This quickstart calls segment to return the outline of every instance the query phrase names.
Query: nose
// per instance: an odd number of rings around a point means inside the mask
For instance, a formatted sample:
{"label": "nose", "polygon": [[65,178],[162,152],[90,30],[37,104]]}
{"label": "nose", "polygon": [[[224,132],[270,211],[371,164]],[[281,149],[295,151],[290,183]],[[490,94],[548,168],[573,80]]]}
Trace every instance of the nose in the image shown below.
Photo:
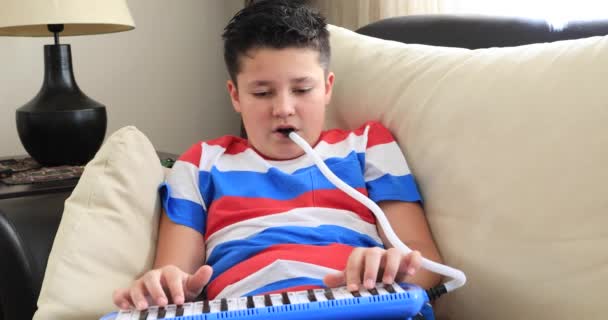
{"label": "nose", "polygon": [[283,118],[291,116],[295,114],[295,101],[287,94],[279,94],[281,95],[276,95],[272,102],[273,103],[272,110],[275,117]]}

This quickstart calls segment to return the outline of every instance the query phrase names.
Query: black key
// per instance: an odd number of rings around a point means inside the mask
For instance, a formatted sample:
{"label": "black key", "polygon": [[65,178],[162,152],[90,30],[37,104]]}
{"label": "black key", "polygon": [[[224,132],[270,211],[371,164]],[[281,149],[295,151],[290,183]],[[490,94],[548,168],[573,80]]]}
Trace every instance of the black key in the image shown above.
{"label": "black key", "polygon": [[228,311],[227,299],[226,298],[222,298],[220,301],[220,311]]}
{"label": "black key", "polygon": [[325,297],[329,300],[335,300],[335,298],[333,294],[333,292],[330,288],[326,288],[324,293]]}
{"label": "black key", "polygon": [[388,292],[392,294],[396,293],[396,292],[393,286],[389,284],[385,284],[384,287]]}
{"label": "black key", "polygon": [[140,315],[139,320],[146,320],[148,315],[148,311],[146,310],[142,310],[140,313]]}
{"label": "black key", "polygon": [[283,292],[281,293],[282,299],[282,303],[285,305],[289,305],[290,303],[290,302],[287,292]]}
{"label": "black key", "polygon": [[204,300],[203,303],[203,313],[209,313],[210,311],[210,307],[209,302],[208,300]]}
{"label": "black key", "polygon": [[165,317],[166,313],[166,311],[164,307],[159,307],[157,315],[157,319],[163,319]]}
{"label": "black key", "polygon": [[359,291],[354,291],[350,293],[355,297],[361,297],[361,295]]}
{"label": "black key", "polygon": [[269,294],[265,294],[264,297],[264,303],[266,307],[268,307],[272,306],[272,302]]}
{"label": "black key", "polygon": [[176,317],[183,316],[184,312],[184,310],[183,305],[178,305],[176,308]]}
{"label": "black key", "polygon": [[316,302],[317,300],[313,290],[312,289],[308,289],[307,291],[308,295],[308,298],[310,302]]}
{"label": "black key", "polygon": [[254,308],[255,306],[254,301],[252,296],[247,296],[247,308]]}
{"label": "black key", "polygon": [[371,294],[375,296],[378,295],[379,295],[379,294],[376,288],[371,288],[373,289],[368,289],[368,290]]}

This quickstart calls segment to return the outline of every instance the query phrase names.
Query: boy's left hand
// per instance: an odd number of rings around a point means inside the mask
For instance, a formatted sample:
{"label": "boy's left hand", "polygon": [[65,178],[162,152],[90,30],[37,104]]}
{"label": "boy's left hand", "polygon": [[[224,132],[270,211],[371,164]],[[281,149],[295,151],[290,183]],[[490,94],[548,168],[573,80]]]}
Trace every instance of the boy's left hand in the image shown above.
{"label": "boy's left hand", "polygon": [[349,291],[358,291],[361,285],[368,289],[373,288],[377,282],[382,282],[386,284],[391,284],[396,281],[399,282],[404,281],[406,277],[413,277],[421,267],[422,257],[419,251],[413,251],[406,255],[396,248],[384,249],[378,247],[370,248],[364,248],[358,247],[353,250],[348,259],[346,267],[343,271],[325,276],[324,283],[329,287],[336,287],[346,284]]}

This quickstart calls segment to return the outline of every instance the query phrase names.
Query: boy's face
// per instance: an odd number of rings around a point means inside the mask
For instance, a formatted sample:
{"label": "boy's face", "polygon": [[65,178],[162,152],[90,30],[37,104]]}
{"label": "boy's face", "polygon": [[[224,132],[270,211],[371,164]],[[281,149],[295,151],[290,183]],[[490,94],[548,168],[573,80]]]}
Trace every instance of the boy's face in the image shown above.
{"label": "boy's face", "polygon": [[282,160],[296,158],[305,152],[276,129],[292,128],[312,146],[317,142],[324,125],[325,109],[330,100],[334,78],[333,73],[329,73],[326,78],[322,67],[319,62],[319,53],[313,49],[292,48],[280,49],[260,48],[251,50],[240,58],[240,72],[236,75],[237,86],[230,80],[227,85],[234,109],[242,115],[244,125],[251,145],[259,152],[269,158]]}

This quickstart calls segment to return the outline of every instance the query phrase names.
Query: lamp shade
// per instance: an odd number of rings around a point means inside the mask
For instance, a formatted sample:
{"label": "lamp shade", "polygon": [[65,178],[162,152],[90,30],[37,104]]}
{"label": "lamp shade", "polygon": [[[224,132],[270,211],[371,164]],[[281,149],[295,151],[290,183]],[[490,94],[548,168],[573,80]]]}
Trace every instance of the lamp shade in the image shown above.
{"label": "lamp shade", "polygon": [[0,36],[19,36],[40,37],[53,36],[46,26],[50,24],[61,24],[65,26],[60,36],[84,35],[119,32],[130,30],[135,27],[133,19],[129,11],[126,0],[1,0],[0,5]]}

